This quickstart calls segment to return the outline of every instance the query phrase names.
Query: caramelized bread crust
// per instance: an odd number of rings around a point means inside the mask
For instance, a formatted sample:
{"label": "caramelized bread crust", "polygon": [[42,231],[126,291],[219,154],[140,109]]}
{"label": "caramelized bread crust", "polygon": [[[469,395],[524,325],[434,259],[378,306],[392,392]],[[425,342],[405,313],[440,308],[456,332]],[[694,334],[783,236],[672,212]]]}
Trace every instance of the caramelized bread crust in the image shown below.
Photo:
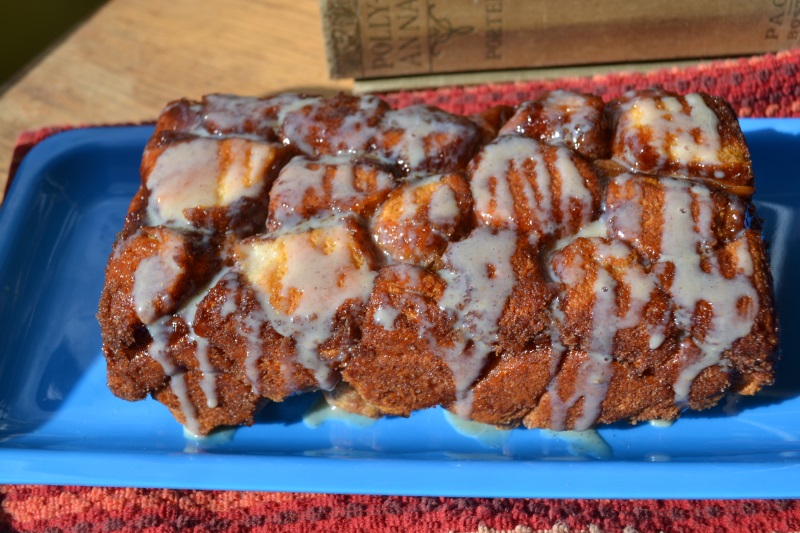
{"label": "caramelized bread crust", "polygon": [[212,94],[197,102],[181,99],[166,106],[141,161],[142,182],[111,252],[98,312],[110,390],[123,399],[136,400],[152,395],[192,432],[203,435],[220,426],[247,425],[264,402],[321,389],[333,406],[367,416],[408,415],[416,410],[441,405],[460,416],[496,426],[582,430],[611,422],[677,418],[683,409],[707,409],[728,393],[753,394],[774,380],[778,328],[767,256],[759,228],[752,227],[754,179],[749,153],[735,116],[724,100],[705,94],[679,95],[656,89],[629,93],[607,104],[600,97],[555,90],[515,107],[499,106],[468,118],[424,105],[395,110],[374,96],[280,94],[266,99]]}

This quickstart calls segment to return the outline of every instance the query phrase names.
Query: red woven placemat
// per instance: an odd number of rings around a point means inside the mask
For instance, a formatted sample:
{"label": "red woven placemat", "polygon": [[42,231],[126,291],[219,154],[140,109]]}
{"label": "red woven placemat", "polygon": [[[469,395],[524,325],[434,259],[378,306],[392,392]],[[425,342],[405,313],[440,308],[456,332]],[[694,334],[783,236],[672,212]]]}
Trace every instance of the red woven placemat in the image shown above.
{"label": "red woven placemat", "polygon": [[800,528],[800,502],[783,500],[735,501],[582,500],[418,497],[270,493],[252,492],[29,486],[5,486],[0,489],[9,523],[18,531],[55,532],[166,532],[181,531],[208,532],[340,532],[349,531],[425,533],[436,532],[550,531],[556,533],[587,531],[592,533],[613,532],[788,532]]}
{"label": "red woven placemat", "polygon": [[381,96],[397,107],[423,103],[436,106],[454,113],[465,114],[475,113],[497,104],[513,105],[521,101],[528,100],[547,90],[565,89],[602,95],[606,101],[616,97],[629,90],[659,87],[680,93],[701,91],[722,97],[729,101],[740,117],[800,117],[800,48],[779,53],[725,61],[718,61],[687,68],[662,69],[645,73],[621,72],[594,76],[491,84],[386,93]]}
{"label": "red woven placemat", "polygon": [[[555,533],[587,532],[718,532],[736,531],[779,532],[800,531],[800,500],[582,500],[414,497],[276,493],[13,485],[0,485],[0,531],[49,532],[168,532],[179,531],[286,532],[343,531],[442,532],[547,531]],[[381,95],[396,107],[425,102],[456,113],[469,114],[500,103],[513,104],[536,97],[542,91],[561,88],[596,93],[609,100],[631,89],[659,86],[679,92],[704,91],[726,98],[741,117],[769,116],[800,117],[800,48],[785,52],[682,69],[661,70],[648,73],[618,73],[586,78],[574,78],[394,92]],[[67,127],[55,127],[22,134],[15,150],[10,177],[25,154],[41,140]]]}

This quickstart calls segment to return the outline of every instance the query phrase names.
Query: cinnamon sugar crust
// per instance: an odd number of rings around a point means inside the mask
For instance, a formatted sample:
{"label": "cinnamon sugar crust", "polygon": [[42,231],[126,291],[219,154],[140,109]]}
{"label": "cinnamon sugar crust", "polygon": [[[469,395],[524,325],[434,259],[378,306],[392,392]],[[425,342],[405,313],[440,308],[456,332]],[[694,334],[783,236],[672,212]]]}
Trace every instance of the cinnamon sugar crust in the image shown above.
{"label": "cinnamon sugar crust", "polygon": [[201,435],[223,426],[250,425],[262,404],[321,389],[336,407],[368,416],[407,416],[414,411],[441,405],[462,417],[497,426],[581,430],[618,421],[673,420],[685,409],[707,409],[729,393],[754,394],[774,381],[778,326],[767,254],[759,228],[751,226],[755,183],[749,153],[735,116],[724,100],[705,94],[678,95],[655,89],[631,92],[610,103],[597,96],[555,90],[512,108],[502,105],[471,117],[456,116],[425,105],[396,110],[374,96],[284,94],[263,98],[210,94],[200,101],[178,100],[165,106],[143,156],[140,186],[112,249],[98,311],[110,390],[128,401],[153,395],[190,431]]}

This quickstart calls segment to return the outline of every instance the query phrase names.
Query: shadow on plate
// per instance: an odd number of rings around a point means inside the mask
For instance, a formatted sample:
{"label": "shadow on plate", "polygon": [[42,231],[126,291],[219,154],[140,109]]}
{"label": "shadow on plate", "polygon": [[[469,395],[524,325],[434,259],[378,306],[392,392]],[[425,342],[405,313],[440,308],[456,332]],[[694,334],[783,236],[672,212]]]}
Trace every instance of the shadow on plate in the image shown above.
{"label": "shadow on plate", "polygon": [[753,397],[742,397],[740,403],[742,408],[760,407],[800,396],[800,329],[794,325],[800,323],[800,279],[793,274],[800,271],[800,173],[797,155],[800,139],[800,135],[780,132],[773,130],[760,130],[748,134],[747,139],[752,157],[757,187],[755,199],[758,214],[763,220],[763,233],[769,249],[771,268],[774,278],[780,333],[780,359],[777,365],[775,384]]}
{"label": "shadow on plate", "polygon": [[138,186],[138,168],[143,146],[153,128],[106,128],[101,135],[96,129],[70,131],[47,139],[30,152],[19,169],[0,214],[0,278],[1,282],[0,317],[5,324],[14,326],[0,329],[0,405],[4,406],[3,422],[7,431],[29,431],[48,420],[61,406],[98,356],[100,331],[95,316],[104,277],[104,270],[115,234],[121,227],[130,201]]}
{"label": "shadow on plate", "polygon": [[302,423],[304,417],[319,399],[322,393],[307,393],[288,398],[282,402],[269,402],[261,409],[255,417],[255,424],[278,424],[286,426],[298,423]]}

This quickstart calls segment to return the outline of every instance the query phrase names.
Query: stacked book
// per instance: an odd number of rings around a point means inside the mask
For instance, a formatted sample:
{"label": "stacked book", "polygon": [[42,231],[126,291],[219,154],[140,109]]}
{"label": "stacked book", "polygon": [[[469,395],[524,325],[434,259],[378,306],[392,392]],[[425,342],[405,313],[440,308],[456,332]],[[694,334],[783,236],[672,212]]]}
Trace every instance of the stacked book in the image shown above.
{"label": "stacked book", "polygon": [[776,51],[800,45],[800,0],[601,0],[593,2],[582,0],[320,0],[330,77],[365,79],[518,69],[543,69],[555,67],[640,63],[737,56]]}

